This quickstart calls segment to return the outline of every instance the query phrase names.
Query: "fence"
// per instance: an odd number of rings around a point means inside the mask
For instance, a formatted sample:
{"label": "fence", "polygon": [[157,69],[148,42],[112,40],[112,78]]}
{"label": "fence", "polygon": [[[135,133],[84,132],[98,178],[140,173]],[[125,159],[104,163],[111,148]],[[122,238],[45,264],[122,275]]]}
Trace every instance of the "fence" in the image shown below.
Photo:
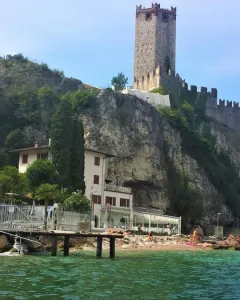
{"label": "fence", "polygon": [[90,215],[88,214],[82,214],[73,212],[65,211],[57,211],[57,229],[65,231],[77,231],[81,230],[81,224],[84,226],[83,222],[84,224],[85,222],[85,226],[88,227],[90,223]]}
{"label": "fence", "polygon": [[[0,205],[0,230],[13,230],[17,231],[24,230],[30,231],[39,230],[45,230],[44,221],[45,210],[44,206],[29,206],[25,205],[21,206],[2,204],[4,205]],[[47,230],[59,229],[65,231],[76,231],[81,230],[81,225],[86,227],[90,222],[90,215],[77,213],[73,212],[63,211],[56,210],[56,216],[54,212],[48,214],[48,217],[46,221],[47,225]],[[85,229],[89,231],[89,228]]]}
{"label": "fence", "polygon": [[107,191],[119,192],[124,193],[130,194],[132,193],[132,189],[127,187],[116,186],[108,184],[105,184],[104,189]]}
{"label": "fence", "polygon": [[0,229],[11,230],[36,230],[43,229],[44,227],[44,218],[40,215],[38,216],[31,214],[31,211],[32,207],[28,206],[23,207],[19,207],[15,205],[0,205]]}

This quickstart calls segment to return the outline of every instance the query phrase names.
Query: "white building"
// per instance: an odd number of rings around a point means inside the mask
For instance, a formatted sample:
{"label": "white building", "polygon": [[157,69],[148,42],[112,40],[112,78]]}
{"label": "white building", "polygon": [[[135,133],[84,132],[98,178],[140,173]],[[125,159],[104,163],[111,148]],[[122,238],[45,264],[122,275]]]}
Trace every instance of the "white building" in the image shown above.
{"label": "white building", "polygon": [[[109,157],[114,157],[113,155],[85,147],[85,182],[86,188],[85,193],[88,198],[92,200],[92,207],[93,215],[95,218],[94,227],[123,226],[132,227],[132,208],[133,198],[131,189],[123,187],[115,186],[106,183],[106,162]],[[25,173],[28,167],[37,159],[52,159],[49,142],[44,145],[39,145],[36,143],[34,147],[12,150],[15,152],[19,152],[19,173]]]}

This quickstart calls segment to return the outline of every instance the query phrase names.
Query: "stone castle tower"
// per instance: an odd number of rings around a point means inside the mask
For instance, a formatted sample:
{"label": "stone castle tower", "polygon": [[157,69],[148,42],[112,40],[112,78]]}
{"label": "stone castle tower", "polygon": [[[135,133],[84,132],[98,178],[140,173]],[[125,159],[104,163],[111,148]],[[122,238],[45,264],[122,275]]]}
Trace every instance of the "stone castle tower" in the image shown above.
{"label": "stone castle tower", "polygon": [[136,24],[135,43],[134,66],[134,88],[151,91],[152,89],[157,88],[161,85],[161,78],[168,74],[170,72],[175,73],[176,40],[176,8],[166,9],[161,8],[160,4],[154,3],[151,8],[142,8],[142,5],[136,7]]}

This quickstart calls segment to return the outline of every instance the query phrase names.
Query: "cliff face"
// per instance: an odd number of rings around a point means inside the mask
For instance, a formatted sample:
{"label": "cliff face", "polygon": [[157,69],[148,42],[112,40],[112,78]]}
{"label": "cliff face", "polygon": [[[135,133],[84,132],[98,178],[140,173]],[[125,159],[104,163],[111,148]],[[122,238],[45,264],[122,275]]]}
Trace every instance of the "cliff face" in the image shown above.
{"label": "cliff face", "polygon": [[48,87],[52,89],[57,92],[63,93],[71,91],[75,91],[82,87],[82,82],[74,78],[69,78],[65,77],[62,71],[56,70],[51,70],[45,63],[39,64],[31,61],[24,57],[20,54],[18,54],[13,56],[9,55],[4,58],[0,58],[0,88],[5,91],[9,91],[13,92],[14,90],[23,89],[23,87],[29,86],[34,89],[42,87]]}
{"label": "cliff face", "polygon": [[[231,219],[231,215],[224,204],[224,199],[218,191],[209,180],[205,170],[200,167],[197,162],[185,152],[182,146],[180,133],[170,125],[168,121],[153,107],[147,103],[135,97],[127,95],[109,93],[106,92],[98,97],[95,108],[91,110],[85,110],[82,116],[84,125],[88,132],[87,145],[94,148],[115,154],[117,158],[109,160],[108,169],[108,178],[112,180],[114,184],[120,184],[132,187],[134,194],[134,205],[158,208],[164,213],[168,213],[171,206],[171,201],[169,195],[169,191],[173,183],[169,177],[169,162],[175,170],[189,179],[189,187],[198,194],[198,203],[201,207],[202,213],[198,221],[204,224],[212,222],[216,219],[217,212],[222,211],[226,220]],[[234,145],[231,146],[225,135],[220,132],[215,125],[212,130],[218,137],[218,145],[222,148],[229,148],[234,149]],[[236,149],[232,158],[239,160]],[[190,221],[193,216],[189,216],[188,221]]]}

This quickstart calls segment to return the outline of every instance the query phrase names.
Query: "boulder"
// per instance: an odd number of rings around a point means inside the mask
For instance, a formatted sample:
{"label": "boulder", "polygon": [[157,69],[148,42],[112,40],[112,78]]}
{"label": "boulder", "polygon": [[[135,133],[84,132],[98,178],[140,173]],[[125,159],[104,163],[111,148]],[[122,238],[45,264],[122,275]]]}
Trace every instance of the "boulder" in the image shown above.
{"label": "boulder", "polygon": [[11,248],[12,250],[13,245],[9,242],[8,238],[4,235],[0,235],[0,253],[2,253],[10,250]]}

